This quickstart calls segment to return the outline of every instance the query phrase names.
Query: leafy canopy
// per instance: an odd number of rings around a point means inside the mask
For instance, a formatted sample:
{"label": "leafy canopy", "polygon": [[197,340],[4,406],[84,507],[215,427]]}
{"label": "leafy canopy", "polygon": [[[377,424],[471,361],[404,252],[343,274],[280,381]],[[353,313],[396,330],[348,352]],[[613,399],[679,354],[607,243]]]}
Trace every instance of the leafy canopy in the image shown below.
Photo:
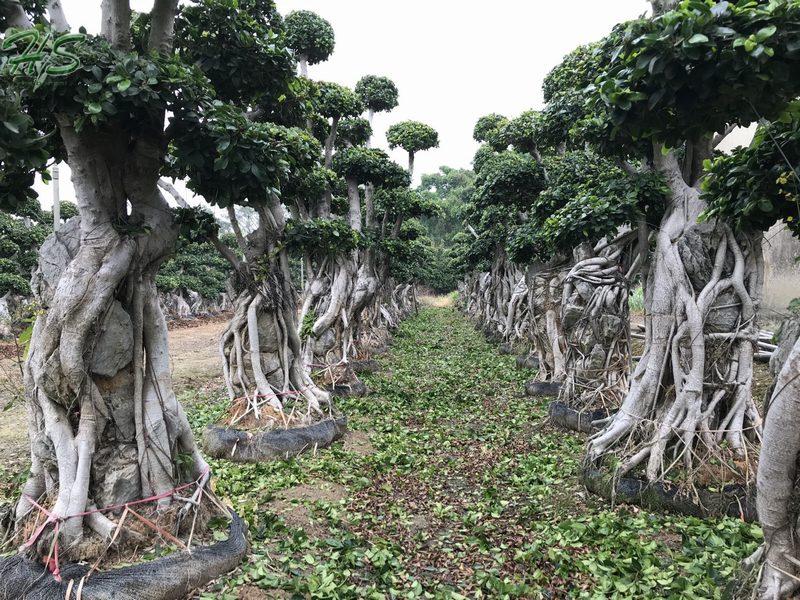
{"label": "leafy canopy", "polygon": [[334,51],[335,45],[335,37],[333,28],[329,22],[315,13],[307,10],[291,11],[286,17],[285,24],[287,45],[300,57],[305,57],[311,65],[326,61]]}
{"label": "leafy canopy", "polygon": [[389,146],[392,149],[399,147],[411,154],[433,148],[438,147],[439,143],[438,133],[431,127],[423,123],[416,121],[405,121],[393,125],[388,129],[386,135]]}
{"label": "leafy canopy", "polygon": [[355,87],[355,92],[366,107],[374,112],[388,112],[395,108],[398,104],[398,90],[395,84],[387,77],[372,75],[366,75],[359,80]]}
{"label": "leafy canopy", "polygon": [[731,154],[720,156],[707,166],[708,175],[703,184],[703,198],[709,204],[703,218],[723,218],[739,229],[768,230],[776,221],[783,220],[794,235],[800,236],[800,182],[797,177],[800,166],[800,121],[796,117],[784,122],[773,123],[760,127],[750,148],[739,148]]}
{"label": "leafy canopy", "polygon": [[692,140],[723,129],[730,124],[746,125],[762,117],[773,118],[797,95],[800,70],[800,5],[796,0],[716,2],[709,0],[685,0],[674,10],[654,19],[639,19],[619,28],[603,45],[602,54],[610,59],[598,79],[591,102],[594,112],[608,111],[609,120],[604,126],[608,140],[619,134],[635,139],[652,139],[676,148],[682,140]]}

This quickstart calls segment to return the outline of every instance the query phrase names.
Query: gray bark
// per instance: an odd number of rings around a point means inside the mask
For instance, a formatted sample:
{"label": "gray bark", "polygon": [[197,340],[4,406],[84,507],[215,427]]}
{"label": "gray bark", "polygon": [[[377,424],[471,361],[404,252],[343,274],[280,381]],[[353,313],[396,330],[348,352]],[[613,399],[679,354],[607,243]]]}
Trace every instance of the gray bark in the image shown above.
{"label": "gray bark", "polygon": [[765,539],[764,566],[759,588],[760,597],[765,600],[778,600],[789,597],[798,587],[800,556],[797,541],[798,531],[797,488],[797,463],[800,452],[800,401],[800,340],[798,340],[779,374],[766,419],[757,475],[757,508]]}
{"label": "gray bark", "polygon": [[[706,461],[715,458],[727,464],[753,456],[747,447],[760,437],[761,419],[752,398],[752,365],[757,328],[756,317],[763,280],[760,233],[735,234],[722,223],[696,223],[703,208],[698,188],[686,183],[683,171],[672,152],[664,156],[658,146],[654,149],[655,163],[671,189],[670,203],[657,236],[657,244],[645,295],[646,313],[645,351],[633,374],[630,389],[619,410],[604,430],[590,441],[589,456],[594,459],[612,453],[621,459],[621,476],[645,462],[645,475],[650,482],[666,478],[680,464],[690,481]],[[732,451],[732,458],[722,451],[723,440]],[[746,478],[746,473],[735,470],[736,476]],[[698,179],[694,170],[690,178]]]}
{"label": "gray bark", "polygon": [[178,4],[178,0],[156,0],[151,13],[151,28],[148,43],[148,48],[162,54],[167,54],[172,51],[174,35],[174,22]]}

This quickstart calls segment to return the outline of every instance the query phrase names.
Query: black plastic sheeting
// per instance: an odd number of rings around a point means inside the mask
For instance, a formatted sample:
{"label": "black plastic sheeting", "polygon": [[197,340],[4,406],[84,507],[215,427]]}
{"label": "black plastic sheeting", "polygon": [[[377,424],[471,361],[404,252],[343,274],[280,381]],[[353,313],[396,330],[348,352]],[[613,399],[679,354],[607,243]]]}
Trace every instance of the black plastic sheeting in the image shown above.
{"label": "black plastic sheeting", "polygon": [[328,389],[333,396],[344,398],[353,397],[358,398],[366,396],[369,392],[367,386],[359,380],[356,380],[350,383],[333,385],[335,386]]}
{"label": "black plastic sheeting", "polygon": [[[233,512],[228,539],[209,546],[195,546],[188,552],[182,552],[148,562],[106,571],[94,572],[84,583],[79,597],[83,600],[180,600],[187,597],[194,589],[202,587],[217,577],[234,569],[242,562],[249,551],[245,523]],[[0,600],[77,600],[80,582],[90,569],[89,565],[69,564],[61,565],[61,582],[57,582],[41,563],[19,555],[0,559]],[[72,588],[67,596],[71,580]]]}
{"label": "black plastic sheeting", "polygon": [[562,385],[560,382],[542,382],[530,381],[525,384],[525,392],[528,396],[541,397],[556,397],[559,395]]}
{"label": "black plastic sheeting", "polygon": [[556,426],[563,429],[587,433],[592,433],[596,428],[591,424],[595,421],[607,418],[609,413],[606,409],[600,409],[592,411],[579,411],[570,407],[564,403],[555,401],[550,403],[549,408],[549,420]]}
{"label": "black plastic sheeting", "polygon": [[630,477],[619,478],[613,486],[611,474],[596,468],[591,467],[583,469],[582,482],[589,491],[614,502],[633,504],[650,510],[670,512],[703,518],[726,516],[743,519],[749,523],[757,520],[754,490],[749,492],[744,486],[736,484],[725,485],[718,492],[697,486],[696,493],[684,490],[671,484],[660,482],[648,482],[638,478]]}
{"label": "black plastic sheeting", "polygon": [[532,354],[528,354],[526,355],[521,355],[516,357],[516,364],[517,368],[522,369],[538,369],[540,364],[539,359],[536,355]]}
{"label": "black plastic sheeting", "polygon": [[347,418],[330,419],[305,427],[286,429],[278,429],[255,433],[229,428],[213,426],[206,428],[203,435],[203,444],[206,451],[210,456],[240,462],[257,462],[295,457],[304,452],[327,447],[344,435],[347,430]]}

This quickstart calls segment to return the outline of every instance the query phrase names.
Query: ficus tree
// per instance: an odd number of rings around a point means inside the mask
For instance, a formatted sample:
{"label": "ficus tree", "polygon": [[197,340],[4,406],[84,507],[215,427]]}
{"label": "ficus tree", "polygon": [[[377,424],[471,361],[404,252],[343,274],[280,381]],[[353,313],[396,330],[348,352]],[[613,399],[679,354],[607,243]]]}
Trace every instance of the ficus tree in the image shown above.
{"label": "ficus tree", "polygon": [[[303,362],[297,314],[297,302],[285,240],[288,212],[297,206],[292,195],[321,167],[322,147],[309,131],[291,125],[307,123],[315,99],[325,114],[332,114],[334,131],[341,110],[348,114],[357,112],[358,104],[352,93],[334,84],[319,85],[318,94],[309,94],[311,100],[287,107],[279,106],[296,93],[293,57],[285,44],[281,18],[271,2],[253,9],[244,7],[227,15],[227,21],[250,38],[263,40],[264,46],[260,52],[251,51],[251,67],[259,62],[265,73],[257,87],[244,78],[241,84],[222,78],[230,103],[215,103],[200,115],[197,121],[182,128],[174,143],[171,160],[175,168],[174,175],[188,178],[188,187],[213,204],[227,210],[238,252],[226,247],[220,239],[215,221],[208,215],[182,211],[182,225],[193,240],[206,240],[213,244],[234,270],[242,288],[233,301],[234,315],[220,339],[224,379],[239,418],[250,414],[259,426],[285,424],[284,419],[261,421],[264,405],[281,415],[290,403],[298,422],[304,423],[321,418],[330,406],[330,395],[315,384]],[[206,47],[219,48],[214,71],[209,71],[209,77],[217,76],[217,65],[236,64],[239,52],[234,45],[225,45],[225,38],[209,35],[218,17],[203,4],[183,9],[179,21],[179,50],[188,56],[199,56]],[[246,234],[237,222],[236,206],[252,209],[258,216],[253,230]]]}
{"label": "ficus tree", "polygon": [[334,51],[335,45],[335,34],[333,28],[329,22],[314,12],[303,10],[289,12],[285,19],[286,44],[294,51],[298,61],[301,75],[306,78],[308,74],[308,65],[313,65],[326,61]]}
{"label": "ficus tree", "polygon": [[762,420],[752,396],[752,366],[762,280],[761,233],[750,230],[735,231],[724,220],[697,221],[707,205],[699,190],[716,142],[734,125],[744,125],[763,117],[774,117],[797,94],[795,73],[800,65],[796,44],[798,4],[781,0],[765,4],[743,2],[654,2],[655,15],[620,26],[598,49],[605,60],[587,100],[591,117],[579,125],[599,143],[628,148],[648,144],[654,170],[663,177],[668,189],[665,211],[658,230],[645,290],[646,334],[644,353],[633,374],[629,390],[619,410],[603,430],[589,442],[589,459],[616,457],[619,474],[627,474],[643,464],[643,475],[651,482],[680,476],[692,482],[697,471],[713,460],[729,466],[726,478],[748,483],[752,480],[754,447],[762,433]]}
{"label": "ficus tree", "polygon": [[[757,473],[757,512],[764,534],[764,544],[746,563],[754,569],[759,597],[770,600],[778,600],[791,597],[798,589],[798,551],[796,541],[798,523],[797,498],[797,462],[800,455],[800,438],[795,425],[799,416],[797,400],[800,395],[800,339],[788,339],[787,352],[777,355],[785,362],[773,365],[778,374],[771,396],[764,408],[764,426]],[[708,167],[701,198],[708,203],[702,217],[707,221],[724,221],[735,231],[765,231],[781,219],[796,237],[800,234],[800,218],[798,166],[800,159],[800,126],[795,105],[791,104],[779,121],[761,124],[750,147],[737,149],[731,155],[716,157]]]}
{"label": "ficus tree", "polygon": [[[196,177],[192,185],[204,185],[204,150],[211,142],[217,168],[224,168],[224,149],[219,139],[221,130],[239,132],[237,112],[214,97],[234,101],[239,87],[257,87],[276,75],[276,64],[291,74],[294,64],[287,50],[280,58],[270,27],[272,4],[261,0],[210,0],[185,9],[208,18],[209,31],[238,40],[226,47],[264,60],[269,69],[254,69],[254,78],[224,77],[220,62],[208,59],[207,47],[193,33],[189,16],[176,28],[177,1],[157,0],[151,12],[134,18],[127,0],[102,3],[101,33],[72,48],[81,65],[60,77],[47,77],[35,70],[3,71],[3,90],[15,90],[32,132],[55,147],[47,156],[64,156],[72,171],[78,216],[45,241],[32,288],[43,311],[34,324],[25,376],[31,444],[31,470],[15,513],[21,528],[37,512],[33,499],[47,507],[50,518],[27,547],[44,557],[57,543],[63,558],[90,557],[93,549],[106,547],[120,526],[106,508],[152,496],[161,512],[173,507],[184,517],[197,509],[199,499],[209,493],[210,468],[198,449],[186,416],[173,391],[165,320],[158,302],[156,279],[160,267],[174,250],[182,219],[159,192],[159,176],[184,171]],[[136,582],[139,598],[177,597],[238,564],[247,548],[239,524],[233,540],[222,550],[175,558],[183,576],[177,579],[153,569],[150,579]],[[27,13],[14,1],[2,3],[9,24],[26,29],[42,16]],[[248,134],[229,138],[230,155],[248,157],[258,139]],[[47,3],[47,19],[60,31],[71,29],[58,1]],[[172,490],[184,483],[197,482],[188,500],[178,500]],[[282,148],[269,152],[277,171],[286,159]],[[4,152],[21,138],[0,137]],[[120,580],[118,590],[134,583]],[[236,30],[243,25],[251,36]]]}
{"label": "ficus tree", "polygon": [[419,152],[438,147],[439,143],[438,133],[430,126],[417,121],[404,121],[390,126],[386,134],[387,139],[390,149],[401,148],[407,152],[408,156],[408,170],[413,181],[415,156]]}

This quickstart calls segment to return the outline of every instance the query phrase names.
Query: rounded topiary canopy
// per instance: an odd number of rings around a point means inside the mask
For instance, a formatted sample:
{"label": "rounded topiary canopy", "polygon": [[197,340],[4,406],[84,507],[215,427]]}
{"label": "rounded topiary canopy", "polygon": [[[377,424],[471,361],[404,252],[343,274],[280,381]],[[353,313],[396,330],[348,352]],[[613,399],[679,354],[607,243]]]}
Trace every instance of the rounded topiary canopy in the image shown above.
{"label": "rounded topiary canopy", "polygon": [[333,52],[335,45],[335,37],[333,28],[329,22],[313,12],[304,10],[290,12],[285,19],[286,40],[288,46],[296,52],[298,56],[306,58],[309,64],[316,64],[327,60]]}
{"label": "rounded topiary canopy", "polygon": [[392,149],[399,147],[410,153],[427,150],[433,148],[438,147],[439,143],[438,133],[431,127],[423,123],[415,121],[404,121],[391,126],[388,130],[386,135],[389,146]]}
{"label": "rounded topiary canopy", "polygon": [[389,78],[375,75],[368,75],[361,78],[355,87],[355,91],[366,107],[373,112],[381,112],[390,111],[398,105],[398,90],[395,84]]}
{"label": "rounded topiary canopy", "polygon": [[364,109],[363,104],[355,93],[347,87],[331,82],[320,82],[318,85],[317,111],[323,116],[327,118],[336,118],[355,117],[360,115]]}
{"label": "rounded topiary canopy", "polygon": [[364,146],[372,136],[373,130],[368,120],[360,117],[342,119],[338,127],[337,146],[341,148],[349,146]]}
{"label": "rounded topiary canopy", "polygon": [[479,142],[486,142],[497,146],[498,139],[505,128],[510,121],[504,116],[496,113],[493,113],[479,118],[473,130],[473,138]]}
{"label": "rounded topiary canopy", "polygon": [[359,147],[353,147],[338,152],[334,158],[334,170],[342,177],[349,180],[354,180],[360,183],[372,183],[377,186],[390,188],[407,186],[409,182],[408,173],[401,167],[389,159],[385,152],[378,149]]}

